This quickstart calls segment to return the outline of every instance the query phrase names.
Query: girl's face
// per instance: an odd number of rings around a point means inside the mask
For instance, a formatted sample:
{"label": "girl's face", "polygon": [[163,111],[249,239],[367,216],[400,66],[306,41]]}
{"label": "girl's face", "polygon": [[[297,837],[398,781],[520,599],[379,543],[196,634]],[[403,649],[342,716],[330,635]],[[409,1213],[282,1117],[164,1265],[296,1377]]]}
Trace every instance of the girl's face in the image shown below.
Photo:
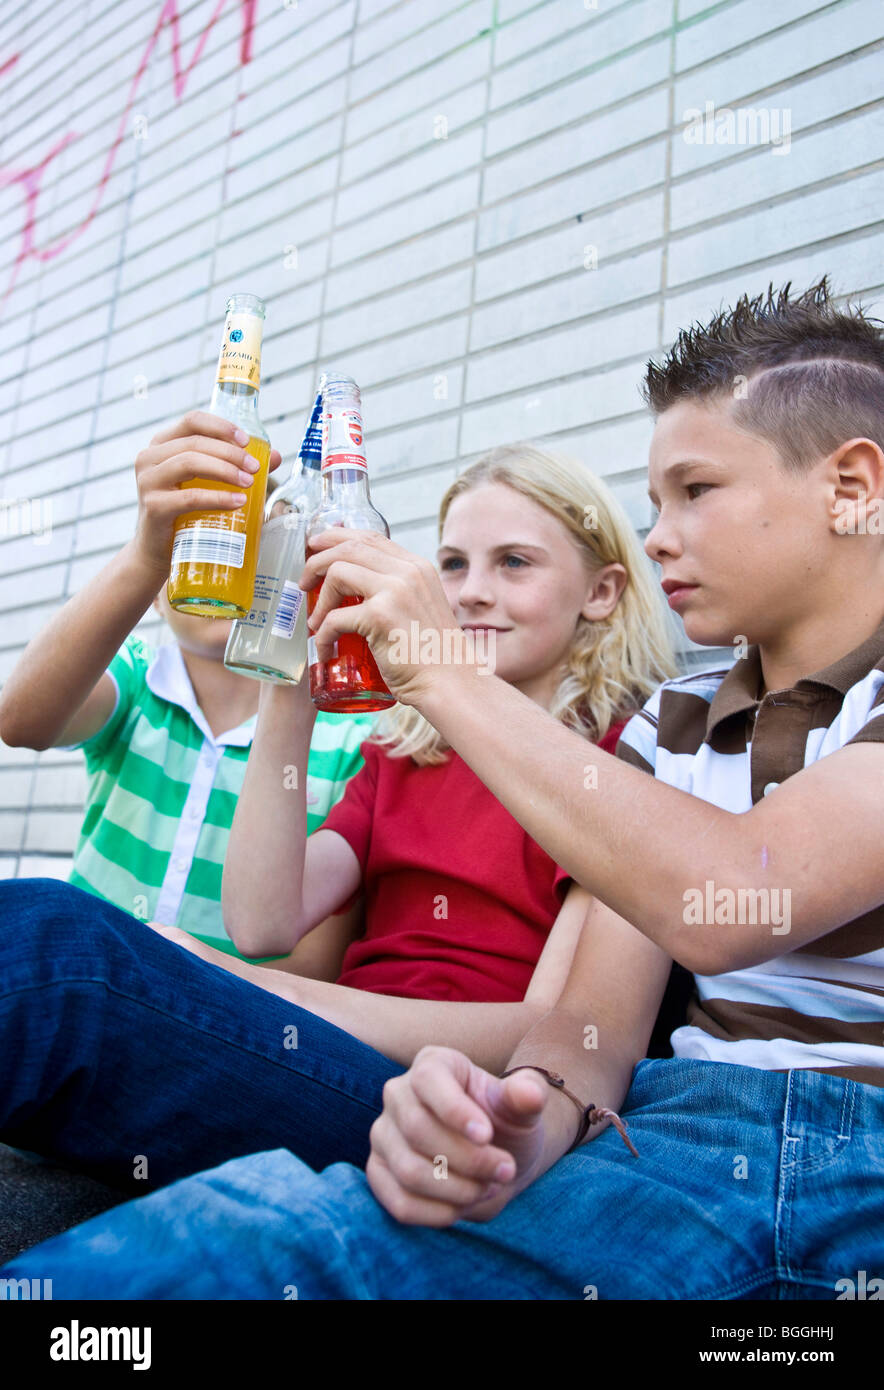
{"label": "girl's face", "polygon": [[437,556],[445,594],[462,629],[494,629],[494,636],[487,638],[496,674],[548,708],[559,684],[580,616],[596,621],[610,616],[628,577],[622,564],[608,565],[591,575],[578,547],[562,523],[534,501],[502,483],[484,483],[459,495],[449,507]]}

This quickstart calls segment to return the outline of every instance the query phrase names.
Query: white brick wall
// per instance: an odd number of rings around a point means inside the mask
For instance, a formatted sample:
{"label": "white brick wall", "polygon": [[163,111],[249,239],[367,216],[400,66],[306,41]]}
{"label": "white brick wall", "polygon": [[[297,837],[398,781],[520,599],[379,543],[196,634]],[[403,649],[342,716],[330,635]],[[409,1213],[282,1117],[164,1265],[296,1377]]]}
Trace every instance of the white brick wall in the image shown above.
{"label": "white brick wall", "polygon": [[[741,293],[790,277],[802,285],[828,270],[840,291],[882,306],[884,6],[870,0],[596,0],[325,0],[257,0],[249,57],[243,4],[229,0],[212,28],[210,0],[181,0],[177,83],[169,27],[155,36],[161,0],[89,0],[81,6],[24,0],[0,13],[0,82],[0,305],[4,334],[0,463],[3,496],[52,500],[52,535],[0,537],[0,681],[61,602],[95,575],[130,534],[135,514],[134,457],[158,426],[208,399],[226,295],[243,288],[267,297],[262,416],[284,455],[296,447],[319,366],[333,359],[361,379],[374,492],[402,544],[431,555],[437,500],[460,466],[487,446],[525,436],[548,438],[577,453],[613,483],[638,528],[649,523],[643,476],[650,428],[636,390],[643,364],[683,324]],[[79,821],[85,780],[79,755],[0,748],[0,874],[65,874]],[[706,104],[790,112],[790,147],[689,144],[684,138],[685,112]],[[298,246],[298,268],[285,267],[285,247]],[[583,269],[588,245],[597,248],[598,269]],[[146,139],[134,138],[135,116],[147,118]],[[147,397],[134,396],[137,376],[148,379]],[[157,636],[153,617],[138,630]]]}

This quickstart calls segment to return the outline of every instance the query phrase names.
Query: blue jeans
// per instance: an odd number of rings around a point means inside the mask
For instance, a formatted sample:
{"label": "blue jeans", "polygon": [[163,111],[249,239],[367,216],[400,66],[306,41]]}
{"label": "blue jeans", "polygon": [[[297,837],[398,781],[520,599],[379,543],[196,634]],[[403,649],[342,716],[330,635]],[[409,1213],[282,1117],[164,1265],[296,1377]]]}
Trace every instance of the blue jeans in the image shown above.
{"label": "blue jeans", "polygon": [[48,878],[0,883],[0,1138],[9,1145],[61,1159],[106,1182],[139,1195],[236,1156],[285,1145],[317,1170],[340,1160],[363,1166],[369,1153],[369,1128],[382,1107],[383,1082],[404,1069],[352,1036],[303,1009],[185,951],[114,906],[78,888]]}
{"label": "blue jeans", "polygon": [[567,1155],[486,1225],[463,1222],[444,1230],[399,1225],[373,1198],[363,1171],[339,1162],[317,1174],[285,1148],[237,1159],[116,1208],[26,1252],[0,1270],[3,1277],[52,1279],[56,1299],[655,1299],[835,1299],[840,1281],[884,1276],[884,1089],[809,1071],[778,1073],[719,1063],[664,1058],[639,1062],[623,1108],[641,1158],[632,1158],[613,1128]]}

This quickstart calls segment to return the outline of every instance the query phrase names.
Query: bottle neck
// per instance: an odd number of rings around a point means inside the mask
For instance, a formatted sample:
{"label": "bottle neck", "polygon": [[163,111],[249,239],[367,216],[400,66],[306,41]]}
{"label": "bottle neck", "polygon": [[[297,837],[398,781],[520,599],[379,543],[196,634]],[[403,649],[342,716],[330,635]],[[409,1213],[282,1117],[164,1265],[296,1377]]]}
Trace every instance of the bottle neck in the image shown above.
{"label": "bottle neck", "polygon": [[367,470],[360,468],[337,467],[322,470],[322,503],[332,500],[344,503],[370,500]]}
{"label": "bottle neck", "polygon": [[242,424],[249,433],[261,437],[266,437],[258,413],[258,389],[244,382],[216,380],[212,394],[209,411],[231,421]]}

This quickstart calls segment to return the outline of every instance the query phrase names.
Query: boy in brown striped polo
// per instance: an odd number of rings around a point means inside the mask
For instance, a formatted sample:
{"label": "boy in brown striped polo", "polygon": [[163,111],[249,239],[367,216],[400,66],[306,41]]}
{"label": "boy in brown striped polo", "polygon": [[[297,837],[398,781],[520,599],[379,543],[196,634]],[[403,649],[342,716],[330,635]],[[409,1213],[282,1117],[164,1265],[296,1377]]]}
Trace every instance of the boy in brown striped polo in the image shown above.
{"label": "boy in brown striped polo", "polygon": [[[326,574],[314,635],[320,649],[355,620],[370,642],[390,689],[425,715],[549,855],[594,895],[559,1003],[522,1038],[501,1080],[453,1049],[423,1048],[407,1073],[388,1082],[366,1173],[340,1163],[316,1175],[285,1149],[241,1158],[102,1216],[13,1262],[10,1274],[51,1273],[60,1297],[224,1297],[234,1263],[239,1298],[278,1298],[287,1282],[301,1298],[826,1299],[881,1296],[884,1291],[884,545],[884,336],[881,323],[831,301],[825,281],[798,297],[769,292],[682,333],[662,364],[649,366],[645,390],[656,419],[648,482],[659,516],[645,544],[694,643],[734,646],[734,666],[666,682],[625,728],[615,758],[587,745],[506,684],[463,667],[413,667],[388,661],[390,614],[425,631],[446,626],[444,598],[428,567],[383,538],[326,537],[304,572],[305,588]],[[688,1020],[672,1034],[673,1058],[648,1060],[644,1054],[674,958],[696,977]],[[357,608],[331,610],[351,588],[366,600]],[[608,1122],[619,1110],[639,1157]]]}

